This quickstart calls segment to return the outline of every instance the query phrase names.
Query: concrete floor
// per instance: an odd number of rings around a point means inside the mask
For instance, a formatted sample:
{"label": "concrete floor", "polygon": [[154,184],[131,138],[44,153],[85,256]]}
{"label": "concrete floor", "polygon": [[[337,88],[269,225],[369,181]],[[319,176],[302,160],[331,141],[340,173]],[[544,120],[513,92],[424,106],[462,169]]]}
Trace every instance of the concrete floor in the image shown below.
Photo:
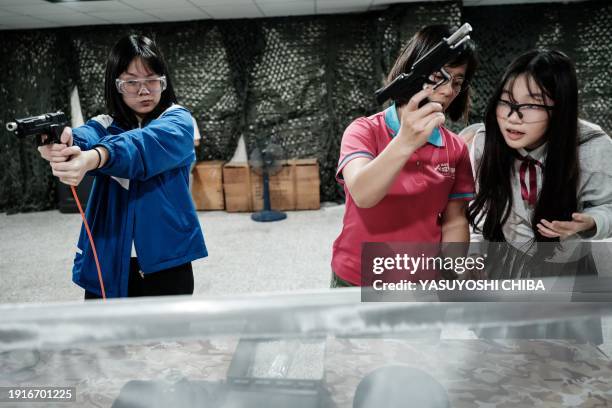
{"label": "concrete floor", "polygon": [[[324,204],[321,210],[289,212],[286,220],[273,223],[257,223],[251,220],[249,213],[227,213],[222,211],[198,212],[210,257],[194,261],[195,295],[213,294],[217,295],[254,292],[287,291],[291,290],[325,288],[329,287],[331,252],[331,245],[341,229],[344,206],[332,204]],[[0,213],[0,303],[67,301],[82,299],[83,291],[71,282],[71,271],[81,219],[79,214],[63,214],[57,211],[9,215]]]}

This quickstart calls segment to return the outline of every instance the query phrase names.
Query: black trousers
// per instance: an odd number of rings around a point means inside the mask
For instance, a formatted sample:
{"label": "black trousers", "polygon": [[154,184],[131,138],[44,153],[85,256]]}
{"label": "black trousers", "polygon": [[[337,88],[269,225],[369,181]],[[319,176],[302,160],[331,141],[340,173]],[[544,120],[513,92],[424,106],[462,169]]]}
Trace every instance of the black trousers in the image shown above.
{"label": "black trousers", "polygon": [[[128,297],[153,296],[180,295],[193,294],[194,288],[194,278],[191,262],[153,273],[145,274],[141,274],[139,264],[137,258],[131,258],[130,263],[130,270],[128,288]],[[92,292],[85,291],[84,299],[99,299],[102,297]]]}

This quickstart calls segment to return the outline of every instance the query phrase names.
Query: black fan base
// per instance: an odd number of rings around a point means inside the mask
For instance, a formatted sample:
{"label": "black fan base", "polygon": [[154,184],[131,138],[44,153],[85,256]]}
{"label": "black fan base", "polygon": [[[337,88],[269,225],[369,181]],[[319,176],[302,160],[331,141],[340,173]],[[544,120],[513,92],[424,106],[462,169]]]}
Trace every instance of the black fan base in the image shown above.
{"label": "black fan base", "polygon": [[281,212],[272,210],[264,210],[251,214],[252,220],[259,222],[269,222],[282,220],[287,217],[286,213]]}

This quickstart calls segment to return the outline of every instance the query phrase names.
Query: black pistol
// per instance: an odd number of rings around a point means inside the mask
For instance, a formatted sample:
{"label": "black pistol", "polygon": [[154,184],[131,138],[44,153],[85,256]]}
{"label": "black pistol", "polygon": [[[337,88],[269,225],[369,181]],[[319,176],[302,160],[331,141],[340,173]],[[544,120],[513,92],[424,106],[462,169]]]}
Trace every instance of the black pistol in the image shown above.
{"label": "black pistol", "polygon": [[470,39],[469,34],[472,30],[471,24],[465,23],[454,33],[449,38],[445,38],[426,54],[417,60],[412,66],[408,73],[402,73],[389,84],[379,89],[375,93],[376,99],[379,104],[383,104],[386,100],[391,99],[395,101],[399,99],[408,99],[421,90],[426,83],[436,86],[436,84],[429,80],[431,74],[439,71],[446,64],[451,61],[464,50],[466,42]]}
{"label": "black pistol", "polygon": [[[38,146],[54,143],[61,143],[60,137],[65,127],[69,125],[66,115],[63,112],[59,111],[54,113],[47,113],[42,115],[17,119],[13,122],[6,123],[6,129],[11,132],[14,132],[18,137],[23,138],[30,136],[36,136],[36,141]],[[47,138],[43,140],[42,135],[47,134]]]}

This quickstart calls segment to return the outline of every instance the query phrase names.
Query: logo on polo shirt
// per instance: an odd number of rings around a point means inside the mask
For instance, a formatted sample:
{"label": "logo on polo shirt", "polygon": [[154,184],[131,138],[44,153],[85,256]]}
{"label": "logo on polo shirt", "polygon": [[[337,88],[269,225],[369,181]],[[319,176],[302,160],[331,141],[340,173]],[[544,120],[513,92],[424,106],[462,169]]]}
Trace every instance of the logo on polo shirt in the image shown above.
{"label": "logo on polo shirt", "polygon": [[441,163],[443,164],[438,164],[435,168],[435,170],[441,174],[446,177],[450,177],[454,178],[455,174],[455,167],[451,167],[449,163]]}

